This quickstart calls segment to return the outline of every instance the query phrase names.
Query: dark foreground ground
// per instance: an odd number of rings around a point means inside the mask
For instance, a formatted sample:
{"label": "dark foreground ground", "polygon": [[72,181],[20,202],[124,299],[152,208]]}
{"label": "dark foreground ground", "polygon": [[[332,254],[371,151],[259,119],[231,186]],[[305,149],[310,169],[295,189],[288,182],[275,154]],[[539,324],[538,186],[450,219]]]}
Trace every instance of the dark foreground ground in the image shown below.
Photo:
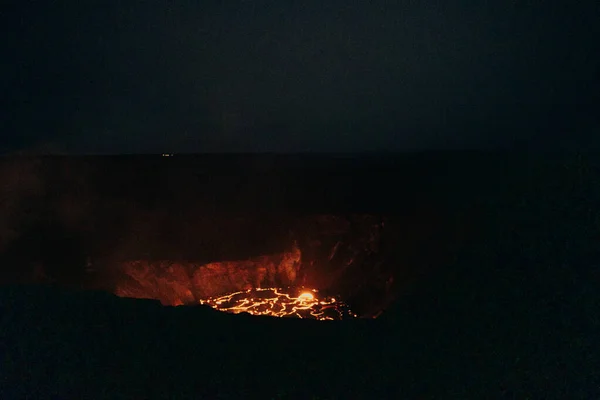
{"label": "dark foreground ground", "polygon": [[57,288],[12,285],[0,287],[0,398],[484,398],[599,398],[598,358],[600,235],[598,213],[598,172],[594,157],[519,159],[481,157],[459,162],[441,158],[415,164],[430,166],[412,174],[396,160],[394,166],[378,163],[378,172],[365,168],[341,169],[319,167],[312,176],[304,170],[296,185],[280,183],[272,197],[256,194],[258,185],[272,186],[274,177],[285,183],[291,174],[268,169],[251,187],[246,187],[247,201],[255,205],[270,197],[275,209],[286,204],[291,211],[330,209],[340,203],[340,209],[408,214],[414,204],[427,201],[452,216],[475,210],[476,228],[467,241],[431,273],[402,294],[378,319],[329,323],[300,320],[267,319],[222,314],[200,307],[163,307],[152,301],[120,299],[106,293],[82,292]]}
{"label": "dark foreground ground", "polygon": [[503,287],[486,284],[488,291],[451,288],[420,296],[408,296],[400,301],[397,308],[376,320],[360,320],[328,323],[308,320],[259,318],[241,315],[234,316],[199,307],[164,308],[153,301],[121,299],[98,293],[69,293],[43,288],[5,287],[0,294],[2,364],[0,390],[3,398],[402,398],[595,398],[598,393],[597,346],[597,287],[590,283],[557,282],[552,292],[541,295],[541,289],[507,284]]}

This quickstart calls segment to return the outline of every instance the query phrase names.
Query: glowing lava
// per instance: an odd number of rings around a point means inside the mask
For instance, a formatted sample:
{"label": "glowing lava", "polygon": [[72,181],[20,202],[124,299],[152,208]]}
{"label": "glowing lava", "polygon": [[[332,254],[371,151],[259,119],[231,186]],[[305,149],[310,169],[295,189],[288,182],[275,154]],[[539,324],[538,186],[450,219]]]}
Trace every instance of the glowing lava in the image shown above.
{"label": "glowing lava", "polygon": [[200,304],[208,305],[220,311],[232,313],[240,313],[245,312],[254,315],[281,317],[311,318],[321,320],[339,320],[352,317],[356,317],[345,304],[332,297],[317,298],[315,290],[302,292],[296,296],[285,293],[282,289],[271,288],[267,289],[254,289],[237,292],[217,297],[200,300]]}
{"label": "glowing lava", "polygon": [[299,296],[298,297],[299,300],[304,301],[309,301],[314,300],[314,296],[313,294],[309,292],[304,292],[306,293],[303,293]]}

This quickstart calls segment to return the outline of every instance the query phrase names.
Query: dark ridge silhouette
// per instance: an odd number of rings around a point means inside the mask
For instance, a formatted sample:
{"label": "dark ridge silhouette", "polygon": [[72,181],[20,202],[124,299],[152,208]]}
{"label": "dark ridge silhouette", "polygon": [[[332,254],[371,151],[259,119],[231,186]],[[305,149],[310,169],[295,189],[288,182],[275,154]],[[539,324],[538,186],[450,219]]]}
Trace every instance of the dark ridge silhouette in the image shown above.
{"label": "dark ridge silhouette", "polygon": [[[591,156],[551,155],[524,158],[515,154],[432,154],[352,160],[327,158],[238,158],[239,166],[208,157],[183,161],[143,159],[49,159],[39,180],[65,189],[51,201],[27,202],[42,205],[3,238],[2,271],[42,261],[53,281],[43,285],[0,286],[0,349],[5,358],[0,391],[7,398],[55,396],[61,398],[241,398],[245,397],[284,398],[597,398],[600,379],[596,372],[598,319],[598,211],[598,159]],[[106,292],[90,290],[104,278],[110,288],[110,261],[141,255],[151,247],[163,256],[191,254],[195,243],[207,243],[195,255],[207,261],[247,258],[280,250],[295,239],[316,260],[320,251],[309,252],[308,240],[315,231],[309,215],[337,215],[341,222],[361,212],[381,217],[384,223],[379,250],[382,255],[380,270],[394,271],[393,300],[376,319],[356,319],[330,322],[224,314],[203,306],[163,307],[158,301],[118,298]],[[350,291],[375,270],[375,263],[365,262],[341,282],[357,305],[370,296],[369,289]],[[83,194],[72,189],[79,186],[59,177],[57,164],[69,171],[86,171],[88,190]],[[89,274],[76,271],[86,258],[101,259],[107,269],[88,285]],[[82,213],[64,212],[64,193],[89,199]],[[42,191],[21,191],[23,198],[35,199]],[[156,188],[171,185],[169,191],[153,197]],[[159,232],[141,240],[136,232]],[[170,231],[163,215],[181,230]],[[346,234],[350,245],[358,231]],[[222,247],[209,249],[222,241]]]}

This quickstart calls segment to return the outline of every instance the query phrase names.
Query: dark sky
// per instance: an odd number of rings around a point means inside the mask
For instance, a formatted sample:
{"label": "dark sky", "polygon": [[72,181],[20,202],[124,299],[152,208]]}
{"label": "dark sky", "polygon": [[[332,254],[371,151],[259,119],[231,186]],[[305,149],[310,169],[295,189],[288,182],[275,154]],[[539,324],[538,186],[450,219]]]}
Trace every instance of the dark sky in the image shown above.
{"label": "dark sky", "polygon": [[537,1],[393,1],[389,2],[347,1],[201,1],[193,0],[15,1],[0,11],[0,91],[2,95],[0,152],[36,148],[71,153],[116,153],[245,151],[363,151],[494,147],[501,146],[545,147],[599,144],[598,119],[595,114],[598,89],[593,80],[598,68],[599,6],[597,2]]}

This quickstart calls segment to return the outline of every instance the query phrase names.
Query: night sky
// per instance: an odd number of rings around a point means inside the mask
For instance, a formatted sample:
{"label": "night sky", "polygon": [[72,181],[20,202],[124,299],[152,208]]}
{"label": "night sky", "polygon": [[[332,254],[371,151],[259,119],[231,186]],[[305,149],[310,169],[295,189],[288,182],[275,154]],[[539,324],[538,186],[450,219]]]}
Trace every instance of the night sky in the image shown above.
{"label": "night sky", "polygon": [[37,1],[12,1],[0,11],[1,152],[37,149],[68,154],[97,153],[352,151],[402,151],[415,149],[589,147],[600,143],[595,105],[599,92],[594,80],[599,68],[597,43],[600,15],[598,2],[538,1],[400,1],[386,2],[350,1],[194,1],[190,0],[170,1]]}

